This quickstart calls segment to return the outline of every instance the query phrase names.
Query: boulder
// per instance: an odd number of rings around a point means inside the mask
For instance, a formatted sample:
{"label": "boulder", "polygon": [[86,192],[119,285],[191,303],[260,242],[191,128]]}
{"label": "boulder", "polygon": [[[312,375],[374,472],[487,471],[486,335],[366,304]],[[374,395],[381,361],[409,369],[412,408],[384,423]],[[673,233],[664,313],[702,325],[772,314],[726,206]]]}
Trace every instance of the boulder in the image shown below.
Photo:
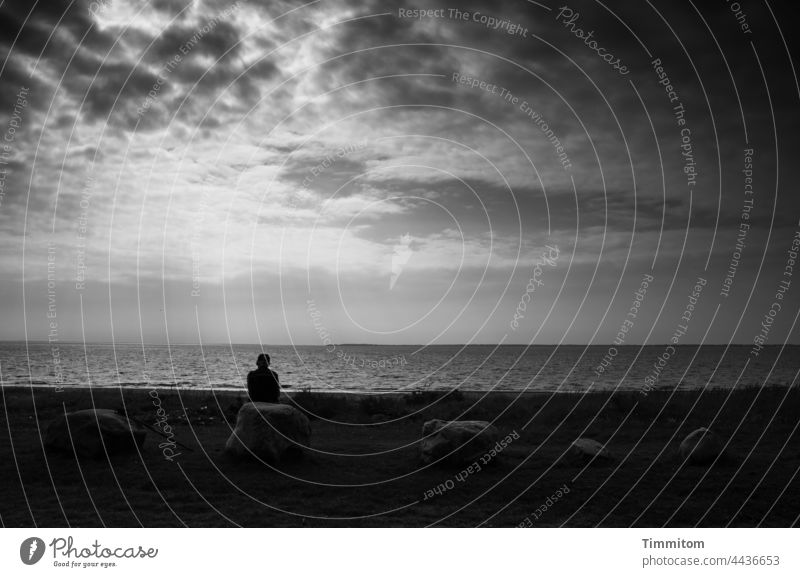
{"label": "boulder", "polygon": [[499,440],[499,433],[496,427],[485,421],[445,421],[436,419],[425,422],[422,429],[421,454],[421,460],[423,464],[430,464],[436,462],[451,465],[470,465],[489,453]]}
{"label": "boulder", "polygon": [[50,423],[47,428],[45,438],[45,446],[49,449],[70,453],[74,452],[79,456],[98,458],[134,451],[141,447],[145,439],[146,431],[123,415],[117,414],[113,409],[86,409],[64,414]]}
{"label": "boulder", "polygon": [[225,454],[236,459],[258,458],[270,463],[278,463],[283,459],[300,456],[303,448],[310,446],[311,430],[309,420],[301,411],[290,405],[258,402],[250,402],[243,405],[238,413],[235,428],[225,445]]}
{"label": "boulder", "polygon": [[707,428],[699,428],[688,435],[683,441],[680,446],[680,454],[683,460],[692,465],[706,465],[711,463],[723,454],[723,443],[720,437]]}
{"label": "boulder", "polygon": [[594,459],[603,460],[612,460],[615,456],[602,444],[595,440],[587,438],[579,438],[570,445],[568,452],[572,457],[588,460]]}

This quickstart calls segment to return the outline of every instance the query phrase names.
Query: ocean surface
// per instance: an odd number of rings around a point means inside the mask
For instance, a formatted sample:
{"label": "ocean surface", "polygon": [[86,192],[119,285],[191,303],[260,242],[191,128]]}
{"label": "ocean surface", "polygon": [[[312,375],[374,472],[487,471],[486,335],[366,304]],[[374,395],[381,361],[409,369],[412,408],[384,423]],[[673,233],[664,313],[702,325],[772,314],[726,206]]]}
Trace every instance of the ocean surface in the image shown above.
{"label": "ocean surface", "polygon": [[[607,346],[531,346],[458,345],[426,346],[337,345],[333,346],[265,346],[284,388],[362,392],[459,389],[463,390],[544,391],[583,392],[618,388],[629,390],[793,386],[800,368],[800,346],[766,347],[756,358],[750,355],[750,346],[683,346],[667,349],[665,345],[611,347]],[[263,349],[257,345],[165,346],[5,342],[0,344],[0,382],[4,385],[126,387],[179,387],[229,389],[244,388],[247,372],[255,368],[255,358]]]}

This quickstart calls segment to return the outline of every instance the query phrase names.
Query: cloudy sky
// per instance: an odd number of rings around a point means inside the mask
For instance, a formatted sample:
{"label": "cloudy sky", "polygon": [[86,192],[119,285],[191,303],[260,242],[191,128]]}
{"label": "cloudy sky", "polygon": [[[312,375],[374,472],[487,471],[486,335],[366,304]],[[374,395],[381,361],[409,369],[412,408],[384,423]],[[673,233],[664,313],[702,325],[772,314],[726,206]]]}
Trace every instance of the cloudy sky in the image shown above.
{"label": "cloudy sky", "polygon": [[[772,309],[768,343],[795,342],[800,280],[784,273],[798,225],[798,84],[793,62],[792,23],[782,7],[763,2],[569,2],[459,2],[460,15],[438,3],[322,0],[308,3],[198,0],[31,2],[24,0],[0,5],[0,128],[3,132],[0,201],[0,338],[77,340],[162,343],[227,342],[320,344],[324,341],[390,343],[609,343],[615,338],[645,274],[653,277],[625,342],[664,343],[681,323],[689,327],[680,342],[752,343]],[[700,276],[705,283],[695,305],[689,299]],[[745,189],[746,163],[752,164],[752,189]],[[776,298],[782,280],[791,281],[787,291]]]}

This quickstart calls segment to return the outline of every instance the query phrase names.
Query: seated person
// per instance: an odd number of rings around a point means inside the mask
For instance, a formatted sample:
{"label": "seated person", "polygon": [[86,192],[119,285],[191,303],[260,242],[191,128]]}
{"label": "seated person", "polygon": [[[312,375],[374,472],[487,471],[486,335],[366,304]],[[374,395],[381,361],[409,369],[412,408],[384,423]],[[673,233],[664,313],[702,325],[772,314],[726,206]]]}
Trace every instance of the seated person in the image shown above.
{"label": "seated person", "polygon": [[258,355],[257,362],[257,369],[248,373],[247,380],[247,384],[249,396],[252,402],[258,402],[279,403],[280,387],[278,373],[269,368],[270,362],[270,355],[262,353]]}

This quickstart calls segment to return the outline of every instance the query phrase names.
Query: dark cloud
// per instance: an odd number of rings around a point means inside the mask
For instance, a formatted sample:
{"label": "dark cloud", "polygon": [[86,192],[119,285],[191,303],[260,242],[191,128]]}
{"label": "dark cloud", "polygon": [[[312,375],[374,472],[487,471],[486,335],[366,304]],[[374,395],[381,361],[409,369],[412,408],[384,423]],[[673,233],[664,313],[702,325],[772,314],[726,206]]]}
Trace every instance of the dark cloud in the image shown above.
{"label": "dark cloud", "polygon": [[[228,88],[246,103],[253,104],[261,94],[255,78],[269,78],[278,70],[273,62],[262,59],[245,72],[246,65],[241,59],[240,31],[229,19],[235,10],[229,2],[219,8],[228,12],[205,12],[199,20],[190,22],[187,16],[193,8],[192,2],[158,2],[153,8],[170,14],[165,29],[154,38],[136,27],[99,29],[92,14],[104,8],[86,1],[76,2],[38,2],[30,11],[24,2],[6,2],[0,8],[0,26],[3,32],[1,48],[7,57],[7,67],[3,72],[3,84],[33,86],[32,94],[39,107],[48,106],[58,91],[70,99],[86,119],[104,121],[130,129],[155,127],[163,117],[163,111],[154,110],[148,120],[134,113],[143,104],[148,93],[156,87],[156,100],[174,102],[177,86],[183,84],[190,86],[202,78],[193,95],[212,96],[216,88]],[[19,66],[22,56],[29,57],[39,70],[33,76]],[[175,55],[181,56],[181,64],[164,68]],[[51,83],[42,83],[41,75],[52,71]],[[3,113],[8,107],[8,94],[4,91]],[[62,81],[54,91],[52,82],[62,77]]]}
{"label": "dark cloud", "polygon": [[197,5],[196,0],[151,0],[150,4],[155,9],[166,14],[168,17],[173,18],[187,12],[192,7]]}
{"label": "dark cloud", "polygon": [[103,64],[98,70],[96,75],[91,76],[87,75],[73,76],[68,79],[66,86],[74,96],[78,98],[81,108],[90,118],[105,119],[114,108],[125,109],[128,104],[142,103],[150,88],[156,85],[158,75],[141,67],[132,66],[126,63]]}
{"label": "dark cloud", "polygon": [[70,2],[55,0],[51,2],[12,1],[0,4],[0,56],[3,60],[0,76],[0,117],[6,114],[13,99],[11,92],[22,86],[31,88],[30,99],[33,107],[47,106],[52,99],[53,91],[51,84],[42,80],[42,71],[50,69],[62,74],[70,58],[80,63],[83,57],[75,54],[78,40],[93,50],[107,50],[113,44],[114,36],[93,30],[87,3]]}
{"label": "dark cloud", "polygon": [[[147,57],[153,64],[168,60],[176,55],[180,55],[184,61],[193,61],[205,56],[213,58],[215,62],[224,61],[237,57],[241,49],[239,29],[229,22],[211,18],[206,22],[202,22],[198,25],[175,23],[161,32],[147,52]],[[204,32],[204,27],[210,27],[209,32]],[[198,38],[196,42],[192,42],[194,38]]]}
{"label": "dark cloud", "polygon": [[2,31],[1,42],[4,49],[10,52],[15,51],[37,57],[55,58],[64,61],[70,57],[73,48],[78,44],[94,51],[107,51],[113,45],[116,38],[112,31],[102,31],[95,26],[90,7],[92,3],[87,0],[75,1],[59,0],[37,1],[32,4],[23,0],[12,0],[3,3],[0,7],[0,27]]}

